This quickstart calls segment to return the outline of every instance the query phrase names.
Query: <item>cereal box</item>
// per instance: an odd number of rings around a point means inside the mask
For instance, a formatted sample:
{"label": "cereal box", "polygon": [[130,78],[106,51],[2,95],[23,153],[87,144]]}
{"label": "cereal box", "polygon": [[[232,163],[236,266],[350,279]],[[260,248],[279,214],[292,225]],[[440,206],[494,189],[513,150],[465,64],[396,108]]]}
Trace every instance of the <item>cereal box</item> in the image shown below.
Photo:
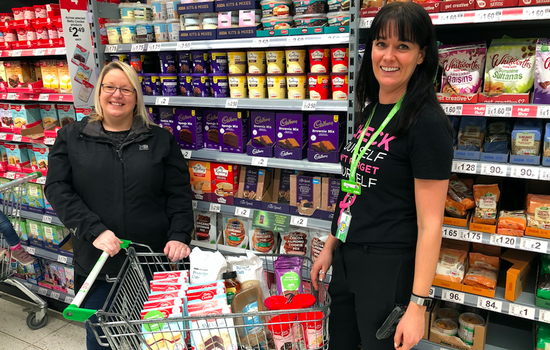
{"label": "cereal box", "polygon": [[189,161],[189,166],[190,180],[192,191],[193,199],[201,200],[206,201],[211,201],[211,175],[211,163],[202,161]]}
{"label": "cereal box", "polygon": [[211,172],[212,194],[212,202],[217,202],[217,203],[233,205],[233,198],[238,189],[239,166],[219,163],[211,163]]}

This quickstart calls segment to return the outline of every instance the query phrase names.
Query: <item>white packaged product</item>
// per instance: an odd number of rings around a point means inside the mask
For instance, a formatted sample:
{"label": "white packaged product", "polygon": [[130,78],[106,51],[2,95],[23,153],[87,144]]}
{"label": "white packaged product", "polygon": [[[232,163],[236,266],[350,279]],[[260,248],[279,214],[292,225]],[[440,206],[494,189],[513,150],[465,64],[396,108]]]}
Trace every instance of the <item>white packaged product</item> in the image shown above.
{"label": "white packaged product", "polygon": [[217,251],[215,252],[203,251],[199,248],[195,247],[189,256],[190,260],[190,278],[192,284],[205,283],[220,280],[224,272],[226,272],[227,264],[225,259],[221,253]]}
{"label": "white packaged product", "polygon": [[243,290],[258,284],[266,298],[270,296],[264,272],[262,259],[261,259],[252,252],[247,252],[247,256],[241,256],[237,257],[233,256],[229,256],[227,260],[229,271],[237,271],[237,279],[241,284]]}

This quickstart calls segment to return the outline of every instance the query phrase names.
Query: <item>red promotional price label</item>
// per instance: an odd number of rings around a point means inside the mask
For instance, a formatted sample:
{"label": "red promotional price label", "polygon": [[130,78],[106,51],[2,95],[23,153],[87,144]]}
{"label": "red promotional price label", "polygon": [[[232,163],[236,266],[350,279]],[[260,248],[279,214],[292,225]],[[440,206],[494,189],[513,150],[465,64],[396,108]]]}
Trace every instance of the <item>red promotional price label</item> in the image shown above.
{"label": "red promotional price label", "polygon": [[71,11],[69,10],[78,10],[87,11],[87,4],[88,4],[87,0],[60,0],[60,8]]}

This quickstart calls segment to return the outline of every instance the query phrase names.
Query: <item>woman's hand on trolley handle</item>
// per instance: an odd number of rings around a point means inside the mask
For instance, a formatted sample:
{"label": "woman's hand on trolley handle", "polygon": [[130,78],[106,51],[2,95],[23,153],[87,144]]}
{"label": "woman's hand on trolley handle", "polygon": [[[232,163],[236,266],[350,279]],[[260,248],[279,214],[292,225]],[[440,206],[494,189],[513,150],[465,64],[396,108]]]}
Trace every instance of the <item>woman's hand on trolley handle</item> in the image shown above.
{"label": "woman's hand on trolley handle", "polygon": [[424,315],[426,310],[426,306],[421,306],[415,303],[410,302],[405,313],[402,318],[397,327],[394,338],[394,345],[396,350],[409,350],[416,346],[421,339],[424,333],[424,321],[425,323]]}
{"label": "woman's hand on trolley handle", "polygon": [[183,259],[188,257],[190,253],[190,248],[185,244],[178,241],[172,240],[168,241],[164,249],[164,254],[171,260],[169,261],[175,262]]}
{"label": "woman's hand on trolley handle", "polygon": [[115,256],[119,252],[121,248],[120,246],[123,242],[110,230],[106,230],[99,235],[93,242],[94,247],[100,250],[108,253],[110,257]]}

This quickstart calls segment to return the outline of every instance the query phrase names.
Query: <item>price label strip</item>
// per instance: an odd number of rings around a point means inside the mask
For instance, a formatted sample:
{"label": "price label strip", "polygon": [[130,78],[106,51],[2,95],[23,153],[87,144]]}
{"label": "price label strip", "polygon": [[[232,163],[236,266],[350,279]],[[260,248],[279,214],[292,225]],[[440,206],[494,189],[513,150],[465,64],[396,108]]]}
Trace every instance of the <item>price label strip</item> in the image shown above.
{"label": "price label strip", "polygon": [[170,101],[169,97],[157,97],[155,101],[155,105],[169,105],[169,101]]}
{"label": "price label strip", "polygon": [[221,204],[214,203],[210,203],[209,211],[212,212],[220,213],[221,211]]}
{"label": "price label strip", "polygon": [[509,314],[514,316],[528,319],[533,320],[535,319],[535,309],[531,307],[524,306],[516,304],[510,304]]}
{"label": "price label strip", "polygon": [[538,320],[542,322],[549,323],[550,323],[550,310],[547,310],[539,309],[539,315]]}
{"label": "price label strip", "polygon": [[59,300],[60,296],[60,293],[52,291],[50,295],[51,298],[57,300]]}
{"label": "price label strip", "polygon": [[548,181],[550,181],[550,169],[546,168],[541,168],[539,172],[539,180]]}
{"label": "price label strip", "polygon": [[512,106],[507,105],[503,105],[497,104],[499,105],[487,105],[487,114],[488,116],[499,117],[512,117]]}
{"label": "price label strip", "polygon": [[479,232],[470,231],[466,230],[463,230],[462,235],[462,240],[479,243],[482,243],[483,239],[483,234]]}
{"label": "price label strip", "polygon": [[145,44],[141,43],[142,44],[132,44],[131,48],[131,52],[143,52],[145,49]]}
{"label": "price label strip", "polygon": [[512,177],[530,179],[539,179],[539,176],[540,170],[538,167],[532,166],[531,167],[527,166],[516,166],[512,168]]}
{"label": "price label strip", "polygon": [[42,101],[48,101],[49,99],[49,94],[40,94],[39,97],[39,99],[37,100]]}
{"label": "price label strip", "polygon": [[510,236],[506,236],[495,234],[491,234],[490,243],[491,245],[495,245],[510,248],[515,248],[518,238],[516,237]]}
{"label": "price label strip", "polygon": [[64,303],[71,304],[73,302],[74,298],[69,296],[66,296],[64,300],[66,302]]}
{"label": "price label strip", "polygon": [[480,308],[487,310],[498,312],[502,312],[502,302],[497,300],[491,299],[490,298],[478,297],[478,301],[477,306]]}
{"label": "price label strip", "polygon": [[58,255],[58,257],[57,261],[64,264],[67,264],[67,260],[68,260],[66,256],[60,255]]}
{"label": "price label strip", "polygon": [[43,56],[45,55],[45,51],[47,50],[44,49],[36,49],[33,51],[33,55],[36,56]]}
{"label": "price label strip", "polygon": [[35,255],[36,253],[35,248],[33,247],[28,247],[27,252],[31,255]]}
{"label": "price label strip", "polygon": [[197,208],[198,203],[197,200],[192,200],[192,206],[193,210],[196,210]]}
{"label": "price label strip", "polygon": [[161,50],[161,43],[151,43],[153,44],[148,44],[147,50],[148,52],[159,51]]}
{"label": "price label strip", "polygon": [[442,231],[442,235],[444,238],[457,239],[459,240],[462,239],[462,233],[460,229],[456,229],[452,228],[444,227]]}
{"label": "price label strip", "polygon": [[38,290],[38,294],[40,294],[46,296],[47,294],[47,289],[43,288],[39,288]]}
{"label": "price label strip", "polygon": [[260,157],[252,157],[251,165],[253,166],[266,167],[268,163],[268,158]]}
{"label": "price label strip", "polygon": [[537,117],[540,118],[550,118],[550,106],[541,106],[539,105],[537,109]]}
{"label": "price label strip", "polygon": [[176,50],[178,51],[191,50],[192,43],[190,42],[178,42],[176,46]]}
{"label": "price label strip", "polygon": [[191,159],[192,153],[192,151],[190,150],[182,150],[182,152],[184,159]]}
{"label": "price label strip", "polygon": [[13,139],[14,142],[21,142],[22,140],[22,135],[14,134]]}
{"label": "price label strip", "polygon": [[248,218],[250,217],[251,209],[247,208],[237,207],[235,209],[235,215],[243,217]]}
{"label": "price label strip", "polygon": [[442,300],[453,302],[455,303],[464,304],[465,298],[465,294],[463,293],[444,289],[442,295]]}
{"label": "price label strip", "polygon": [[474,22],[477,23],[496,22],[500,22],[502,17],[502,10],[498,9],[500,10],[483,10],[479,11],[479,10],[475,11],[475,17]]}
{"label": "price label strip", "polygon": [[239,99],[227,99],[226,102],[225,108],[230,108],[234,109],[238,108],[239,101],[237,100]]}
{"label": "price label strip", "polygon": [[435,296],[435,288],[433,287],[431,287],[429,291],[429,298],[434,298]]}
{"label": "price label strip", "polygon": [[270,38],[254,38],[252,41],[252,46],[255,47],[269,47],[270,45]]}
{"label": "price label strip", "polygon": [[476,174],[478,170],[478,166],[476,163],[472,162],[458,161],[454,160],[453,163],[453,172],[465,173],[472,174]]}
{"label": "price label strip", "polygon": [[508,166],[500,164],[488,164],[484,163],[483,165],[482,163],[481,173],[482,175],[497,176],[506,177],[508,173]]}
{"label": "price label strip", "polygon": [[548,242],[540,240],[526,238],[522,238],[520,244],[521,249],[540,253],[546,254],[548,249]]}
{"label": "price label strip", "polygon": [[361,18],[360,21],[360,28],[370,28],[372,25],[374,18],[375,17],[370,17],[366,18]]}
{"label": "price label strip", "polygon": [[105,49],[105,53],[116,53],[118,49],[118,45],[106,45]]}
{"label": "price label strip", "polygon": [[463,106],[459,104],[444,104],[442,106],[444,110],[447,115],[455,115],[459,116],[462,115],[462,110]]}
{"label": "price label strip", "polygon": [[47,215],[43,215],[42,219],[42,223],[43,222],[50,224],[51,223],[53,218],[52,217],[52,216]]}
{"label": "price label strip", "polygon": [[304,36],[288,36],[287,38],[286,45],[289,46],[295,45],[306,44],[306,37]]}
{"label": "price label strip", "polygon": [[308,219],[304,217],[296,216],[291,216],[290,225],[292,226],[307,227]]}
{"label": "price label strip", "polygon": [[302,104],[302,111],[316,111],[317,101],[312,101],[304,100]]}

